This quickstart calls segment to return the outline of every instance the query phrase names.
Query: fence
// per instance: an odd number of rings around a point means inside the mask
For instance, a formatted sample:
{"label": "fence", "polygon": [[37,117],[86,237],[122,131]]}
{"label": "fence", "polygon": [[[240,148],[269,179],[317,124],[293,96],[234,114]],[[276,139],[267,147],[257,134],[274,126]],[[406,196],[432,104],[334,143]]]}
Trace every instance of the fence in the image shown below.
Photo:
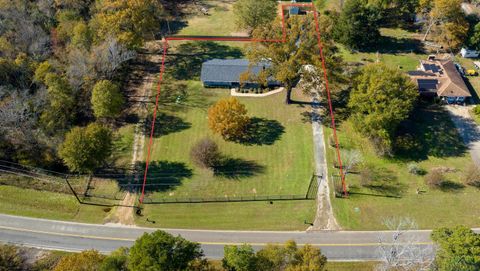
{"label": "fence", "polygon": [[0,160],[0,185],[9,185],[27,189],[31,189],[43,191],[47,191],[57,193],[71,194],[82,204],[89,204],[107,206],[113,206],[117,205],[119,200],[122,200],[125,194],[114,180],[96,180],[94,177],[86,175],[74,175],[66,174],[19,164],[8,161]]}
{"label": "fence", "polygon": [[144,199],[143,204],[164,204],[187,203],[210,203],[233,202],[272,201],[312,200],[316,199],[318,190],[318,180],[316,174],[311,176],[309,186],[305,194],[275,195],[251,195],[239,196],[211,197],[174,197],[154,199],[148,197],[148,195]]}
{"label": "fence", "polygon": [[[126,170],[121,173],[103,172],[93,176],[81,175],[71,175],[37,168],[26,166],[11,162],[0,160],[0,185],[11,185],[24,188],[71,194],[77,198],[78,203],[111,207],[120,205],[120,203],[125,197],[128,191],[133,192],[137,190],[139,184],[129,182],[135,179],[135,175],[139,173],[134,170]],[[305,194],[275,195],[249,195],[226,197],[173,197],[154,199],[146,197],[143,204],[199,203],[230,202],[265,201],[300,200],[312,200],[316,199],[318,188],[318,180],[316,175],[311,176],[308,188]],[[167,185],[169,184],[163,183],[157,185]],[[164,176],[160,178],[168,178]],[[150,184],[154,186],[157,184]]]}

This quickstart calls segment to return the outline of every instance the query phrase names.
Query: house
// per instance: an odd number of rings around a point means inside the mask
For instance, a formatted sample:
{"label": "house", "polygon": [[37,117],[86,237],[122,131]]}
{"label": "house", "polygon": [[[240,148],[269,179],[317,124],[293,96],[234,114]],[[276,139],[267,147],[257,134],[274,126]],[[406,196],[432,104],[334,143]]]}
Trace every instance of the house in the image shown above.
{"label": "house", "polygon": [[428,96],[433,97],[437,96],[449,103],[464,103],[468,97],[471,97],[470,92],[462,77],[455,66],[454,62],[451,60],[446,60],[433,59],[429,60],[421,60],[418,70],[408,72],[408,74],[414,83],[418,86],[421,96],[428,97]]}
{"label": "house", "polygon": [[[205,87],[233,88],[237,88],[241,86],[240,79],[241,75],[248,71],[255,76],[259,75],[261,71],[268,69],[272,65],[267,61],[254,64],[245,59],[213,59],[203,63],[202,66],[200,79]],[[270,77],[267,81],[267,87],[276,87],[281,86],[281,83]],[[241,87],[252,88],[260,87],[260,83],[248,81],[246,82],[242,82],[243,86]]]}
{"label": "house", "polygon": [[480,52],[466,48],[462,48],[460,52],[460,53],[463,58],[475,58],[479,57],[480,53]]}

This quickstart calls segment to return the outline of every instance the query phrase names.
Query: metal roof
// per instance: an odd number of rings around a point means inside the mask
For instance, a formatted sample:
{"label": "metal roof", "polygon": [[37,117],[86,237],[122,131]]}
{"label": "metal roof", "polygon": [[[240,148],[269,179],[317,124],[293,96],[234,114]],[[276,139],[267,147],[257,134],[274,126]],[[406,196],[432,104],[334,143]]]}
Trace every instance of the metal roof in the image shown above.
{"label": "metal roof", "polygon": [[241,74],[247,71],[249,71],[255,75],[257,75],[264,69],[270,68],[271,64],[265,61],[260,63],[255,64],[251,64],[247,59],[215,59],[204,62],[202,65],[201,76],[201,82],[228,82],[239,83]]}

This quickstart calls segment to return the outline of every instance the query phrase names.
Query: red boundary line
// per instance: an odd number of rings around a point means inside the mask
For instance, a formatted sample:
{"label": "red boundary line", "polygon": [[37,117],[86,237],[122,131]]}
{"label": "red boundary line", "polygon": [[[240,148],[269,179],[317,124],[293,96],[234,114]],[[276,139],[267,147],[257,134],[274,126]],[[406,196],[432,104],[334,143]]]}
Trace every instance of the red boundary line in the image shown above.
{"label": "red boundary line", "polygon": [[311,7],[314,14],[315,26],[322,65],[328,101],[336,148],[336,152],[337,156],[344,195],[347,196],[345,180],[341,158],[333,108],[331,100],[328,77],[328,73],[323,52],[323,45],[322,45],[317,12],[314,4],[305,4],[294,3],[290,4],[281,4],[282,30],[282,39],[263,40],[259,39],[231,37],[177,37],[173,36],[164,38],[163,54],[161,68],[159,76],[159,80],[157,86],[157,92],[149,142],[145,169],[141,195],[139,201],[141,205],[144,199],[147,176],[151,153],[151,148],[153,141],[153,137],[161,87],[162,82],[165,69],[165,60],[168,47],[168,41],[226,41],[249,42],[270,42],[281,43],[286,42],[286,30],[284,8],[287,7]]}

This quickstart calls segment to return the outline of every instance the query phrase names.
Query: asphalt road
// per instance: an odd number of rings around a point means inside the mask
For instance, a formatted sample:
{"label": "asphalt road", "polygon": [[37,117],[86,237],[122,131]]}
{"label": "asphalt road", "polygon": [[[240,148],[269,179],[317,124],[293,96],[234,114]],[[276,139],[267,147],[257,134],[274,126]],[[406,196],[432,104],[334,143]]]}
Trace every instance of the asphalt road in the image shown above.
{"label": "asphalt road", "polygon": [[[322,252],[331,260],[357,261],[378,259],[377,252],[380,237],[386,245],[391,245],[388,240],[392,239],[392,233],[385,231],[325,231],[307,232],[253,231],[225,231],[162,229],[174,235],[180,235],[189,240],[200,243],[207,257],[214,259],[219,259],[223,257],[223,246],[228,245],[238,245],[247,243],[258,249],[269,243],[282,243],[288,240],[295,240],[299,245],[310,244],[321,248]],[[113,225],[102,225],[75,223],[4,215],[0,215],[0,242],[9,243],[37,248],[70,251],[79,251],[87,249],[95,249],[107,253],[121,246],[131,246],[135,239],[145,232],[151,232],[156,229],[133,227],[125,227]],[[432,244],[429,238],[430,231],[411,231],[402,236],[406,239],[415,238],[415,245],[422,246],[431,246]]]}

